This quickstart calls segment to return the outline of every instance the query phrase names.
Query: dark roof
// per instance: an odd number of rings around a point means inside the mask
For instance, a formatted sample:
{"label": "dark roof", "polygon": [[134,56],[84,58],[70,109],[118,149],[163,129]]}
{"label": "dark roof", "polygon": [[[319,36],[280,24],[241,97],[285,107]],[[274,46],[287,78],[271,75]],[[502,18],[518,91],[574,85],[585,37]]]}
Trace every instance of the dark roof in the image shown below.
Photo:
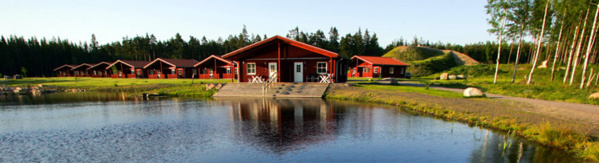
{"label": "dark roof", "polygon": [[204,63],[213,58],[219,60],[228,64],[232,64],[232,61],[225,59],[219,56],[213,55],[210,56],[199,62],[194,65],[194,67],[196,67]]}
{"label": "dark roof", "polygon": [[153,61],[145,65],[144,68],[146,68],[158,61],[163,62],[170,65],[174,67],[194,67],[195,64],[199,62],[198,61],[191,59],[166,59],[158,58]]}
{"label": "dark roof", "polygon": [[85,68],[86,71],[87,67],[86,69],[85,66],[90,67],[92,66],[92,64],[84,63],[81,64],[76,66],[71,69],[75,70],[73,69]]}
{"label": "dark roof", "polygon": [[227,59],[229,58],[240,53],[250,50],[273,41],[278,40],[296,47],[316,53],[329,57],[331,57],[336,58],[340,56],[338,54],[318,47],[304,43],[302,42],[289,39],[277,35],[268,39],[263,40],[241,48],[226,54],[221,57]]}
{"label": "dark roof", "polygon": [[74,68],[76,65],[73,65],[65,64],[63,65],[58,67],[53,70],[54,71],[56,71],[65,67],[69,68],[70,69]]}
{"label": "dark roof", "polygon": [[109,62],[102,62],[95,64],[88,68],[87,70],[89,70],[93,68],[97,67],[101,65],[105,65],[109,66],[112,64]]}
{"label": "dark roof", "polygon": [[147,63],[148,65],[149,61],[142,61],[126,60],[118,60],[108,66],[107,69],[120,62],[121,63],[129,66],[135,68],[143,68]]}
{"label": "dark roof", "polygon": [[352,59],[357,58],[365,62],[372,63],[370,64],[377,65],[392,65],[405,66],[409,66],[409,64],[403,62],[393,58],[389,57],[385,57],[367,56],[353,56]]}

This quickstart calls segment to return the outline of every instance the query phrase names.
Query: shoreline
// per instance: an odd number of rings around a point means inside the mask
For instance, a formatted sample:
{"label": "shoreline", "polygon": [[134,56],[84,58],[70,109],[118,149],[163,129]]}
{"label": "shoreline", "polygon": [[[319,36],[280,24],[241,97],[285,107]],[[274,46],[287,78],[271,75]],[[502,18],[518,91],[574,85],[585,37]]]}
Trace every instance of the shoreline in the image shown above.
{"label": "shoreline", "polygon": [[472,125],[480,126],[499,130],[517,135],[527,140],[532,141],[544,146],[560,149],[573,154],[578,157],[586,159],[590,161],[599,161],[599,142],[596,141],[599,135],[588,132],[590,126],[571,121],[556,118],[528,111],[532,106],[520,102],[507,100],[499,100],[484,98],[466,98],[444,97],[413,92],[401,92],[390,90],[389,88],[402,86],[387,86],[389,89],[368,88],[368,86],[358,87],[354,86],[350,87],[331,86],[325,95],[325,99],[342,100],[348,100],[381,104],[398,107],[398,109],[407,109],[422,114],[447,120],[463,122]]}

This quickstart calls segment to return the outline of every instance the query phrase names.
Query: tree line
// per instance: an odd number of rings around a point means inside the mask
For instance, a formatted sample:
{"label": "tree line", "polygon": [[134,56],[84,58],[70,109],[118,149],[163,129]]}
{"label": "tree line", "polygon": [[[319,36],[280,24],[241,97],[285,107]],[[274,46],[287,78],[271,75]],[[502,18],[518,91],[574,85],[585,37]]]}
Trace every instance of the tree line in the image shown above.
{"label": "tree line", "polygon": [[[535,69],[538,63],[544,60],[548,61],[552,68],[551,81],[557,80],[556,71],[556,67],[561,66],[565,66],[565,73],[562,79],[558,79],[566,84],[571,85],[575,84],[576,79],[580,79],[580,89],[585,88],[585,81],[589,80],[593,78],[593,74],[588,73],[588,65],[597,63],[596,27],[599,14],[598,5],[596,0],[489,0],[486,6],[487,14],[491,17],[487,20],[492,27],[488,31],[498,37],[498,44],[502,46],[498,48],[496,55],[496,63],[499,64],[501,59],[505,57],[503,46],[516,47],[517,51],[516,58],[521,58],[522,50],[526,49],[524,39],[527,38],[532,38],[534,47],[528,61],[533,65],[527,77],[527,84],[530,84],[533,79]],[[519,62],[515,62],[513,67],[517,68]],[[515,78],[515,71],[511,81],[513,82]],[[579,71],[583,73],[577,73]],[[495,80],[496,83],[497,74]]]}

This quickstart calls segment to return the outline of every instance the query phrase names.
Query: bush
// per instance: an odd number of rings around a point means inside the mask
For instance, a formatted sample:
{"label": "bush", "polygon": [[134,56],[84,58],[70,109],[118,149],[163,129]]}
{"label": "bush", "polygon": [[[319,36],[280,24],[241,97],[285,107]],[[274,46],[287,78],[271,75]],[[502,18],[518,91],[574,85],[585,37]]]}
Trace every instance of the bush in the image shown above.
{"label": "bush", "polygon": [[411,65],[412,64],[408,70],[411,74],[413,76],[419,77],[423,76],[427,76],[435,73],[442,72],[453,67],[457,66],[457,64],[454,59],[454,56],[449,53],[442,56],[438,57],[431,58],[421,61],[412,62]]}

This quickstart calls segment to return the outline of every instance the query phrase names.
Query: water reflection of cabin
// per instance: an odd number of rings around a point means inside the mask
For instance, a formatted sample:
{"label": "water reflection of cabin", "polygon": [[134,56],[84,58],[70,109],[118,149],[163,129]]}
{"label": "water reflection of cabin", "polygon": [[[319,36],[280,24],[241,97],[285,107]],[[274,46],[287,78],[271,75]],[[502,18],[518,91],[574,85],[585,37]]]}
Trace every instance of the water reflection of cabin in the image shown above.
{"label": "water reflection of cabin", "polygon": [[335,122],[342,119],[346,110],[340,106],[333,106],[319,98],[317,99],[280,99],[276,100],[256,99],[229,99],[231,104],[230,118],[234,121],[232,129],[234,133],[233,135],[259,146],[264,147],[277,153],[285,153],[294,150],[304,148],[308,145],[314,144],[335,139],[335,135],[339,127]]}
{"label": "water reflection of cabin", "polygon": [[92,66],[92,64],[84,63],[81,64],[76,66],[72,68],[73,76],[78,77],[89,77],[89,73],[88,73],[87,69]]}
{"label": "water reflection of cabin", "polygon": [[107,67],[111,65],[111,63],[107,62],[101,62],[94,65],[93,65],[86,70],[90,73],[91,77],[97,78],[102,77],[110,77],[111,71],[109,71],[108,72]]}
{"label": "water reflection of cabin", "polygon": [[363,56],[352,56],[352,62],[350,66],[351,70],[348,74],[348,76],[353,77],[379,77],[386,78],[391,77],[398,78],[402,78],[406,77],[405,73],[406,69],[409,65],[403,62],[393,58],[389,57],[364,56]]}
{"label": "water reflection of cabin", "polygon": [[220,57],[215,55],[212,55],[194,65],[197,69],[199,72],[198,78],[203,79],[231,79],[235,78],[234,64],[232,61],[224,59]]}
{"label": "water reflection of cabin", "polygon": [[117,60],[106,68],[106,70],[111,71],[117,71],[112,73],[111,77],[114,78],[143,78],[147,76],[147,74],[143,72],[143,68],[147,63],[148,65],[149,61],[141,61],[121,60]]}
{"label": "water reflection of cabin", "polygon": [[258,79],[261,81],[272,78],[279,82],[345,82],[347,79],[347,74],[349,59],[341,57],[336,53],[307,44],[279,36],[276,36],[247,46],[226,54],[221,57],[238,63],[238,78],[240,82],[252,82]]}
{"label": "water reflection of cabin", "polygon": [[73,74],[71,70],[77,65],[70,65],[66,64],[61,66],[60,66],[54,69],[53,71],[55,71],[57,75],[57,77],[68,77],[73,76]]}
{"label": "water reflection of cabin", "polygon": [[152,79],[165,78],[171,79],[180,78],[191,78],[195,72],[194,65],[198,63],[198,61],[191,59],[166,59],[158,58],[143,67],[149,75],[147,76]]}

